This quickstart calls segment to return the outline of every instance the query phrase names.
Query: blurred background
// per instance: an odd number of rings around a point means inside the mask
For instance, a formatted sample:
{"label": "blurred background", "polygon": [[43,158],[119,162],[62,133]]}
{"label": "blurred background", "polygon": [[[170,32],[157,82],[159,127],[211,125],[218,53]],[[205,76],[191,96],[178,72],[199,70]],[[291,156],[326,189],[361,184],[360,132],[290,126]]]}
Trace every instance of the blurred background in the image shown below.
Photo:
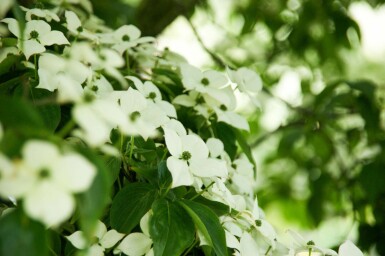
{"label": "blurred background", "polygon": [[260,103],[259,109],[251,104],[246,97],[239,95],[239,111],[247,115],[251,129],[248,139],[258,166],[258,181],[257,192],[260,204],[265,211],[268,220],[277,227],[283,240],[287,239],[284,232],[287,228],[298,230],[306,237],[314,239],[317,244],[333,248],[349,238],[357,242],[360,248],[374,255],[385,255],[385,89],[385,10],[384,1],[378,0],[364,1],[342,0],[178,0],[141,0],[101,1],[93,0],[95,13],[114,27],[130,23],[136,25],[144,35],[157,37],[157,45],[162,49],[166,47],[182,55],[192,64],[202,68],[224,70],[226,65],[234,69],[243,66],[256,70],[263,79],[265,88],[257,97]]}
{"label": "blurred background", "polygon": [[359,247],[372,255],[385,255],[385,76],[385,0],[360,1],[348,0],[128,0],[103,1],[92,0],[95,13],[115,29],[124,24],[134,24],[142,31],[142,35],[156,37],[159,49],[167,48],[182,55],[192,64],[204,69],[208,68],[222,70],[227,66],[235,69],[242,66],[251,68],[260,74],[264,83],[264,89],[257,97],[261,107],[256,107],[243,95],[239,95],[239,111],[248,117],[251,131],[247,136],[258,166],[258,185],[256,189],[260,205],[265,211],[267,218],[285,238],[284,230],[288,228],[301,231],[304,236],[315,240],[316,244],[334,248],[348,238],[356,241]]}

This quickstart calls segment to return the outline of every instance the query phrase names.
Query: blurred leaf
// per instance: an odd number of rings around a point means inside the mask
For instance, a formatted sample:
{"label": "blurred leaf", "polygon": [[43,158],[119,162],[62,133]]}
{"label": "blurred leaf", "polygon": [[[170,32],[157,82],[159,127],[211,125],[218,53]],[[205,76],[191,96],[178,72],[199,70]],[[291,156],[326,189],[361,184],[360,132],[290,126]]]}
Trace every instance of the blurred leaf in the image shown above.
{"label": "blurred leaf", "polygon": [[87,191],[79,195],[78,205],[81,206],[77,209],[79,210],[81,230],[85,233],[86,237],[91,238],[94,232],[93,232],[97,222],[101,217],[104,210],[109,200],[109,196],[110,192],[109,188],[109,184],[111,184],[110,177],[108,173],[108,169],[105,164],[101,159],[88,149],[79,147],[78,151],[88,159],[97,169],[97,173],[91,186]]}
{"label": "blurred leaf", "polygon": [[380,195],[385,192],[384,179],[385,181],[385,175],[383,162],[376,161],[366,165],[364,165],[362,169],[358,179],[370,202],[374,203],[378,197]]}
{"label": "blurred leaf", "polygon": [[114,198],[111,206],[110,213],[110,217],[111,227],[119,232],[124,233],[130,233],[135,226],[139,223],[141,218],[150,210],[151,206],[155,199],[157,193],[155,189],[152,185],[145,183],[141,183],[131,183],[127,184],[124,188],[120,190]]}
{"label": "blurred leaf", "polygon": [[0,255],[25,256],[25,255],[34,256],[44,256],[48,255],[48,244],[46,231],[43,225],[26,217],[19,208],[12,211],[4,215],[0,219]]}
{"label": "blurred leaf", "polygon": [[251,163],[253,164],[254,168],[254,177],[256,177],[256,168],[257,166],[253,156],[252,153],[250,145],[247,143],[246,138],[245,138],[240,130],[233,128],[235,129],[233,129],[236,136],[237,141],[243,152]]}
{"label": "blurred leaf", "polygon": [[160,199],[155,201],[152,207],[153,213],[150,224],[150,235],[154,242],[154,256],[180,256],[184,250],[185,250],[193,243],[195,236],[195,230],[194,225],[190,217],[184,209],[178,204],[174,202],[170,202],[164,199]]}
{"label": "blurred leaf", "polygon": [[[50,103],[52,104],[48,104],[40,105],[36,106],[36,110],[39,112],[41,117],[42,117],[46,127],[48,130],[54,132],[57,127],[59,124],[61,118],[61,114],[59,105],[58,104],[54,104]],[[53,99],[53,93],[48,91],[49,90],[41,89],[37,89],[35,88],[31,90],[31,93],[34,101],[38,100],[42,100],[46,99],[50,97]]]}
{"label": "blurred leaf", "polygon": [[218,216],[208,207],[202,204],[192,201],[186,200],[182,200],[178,202],[187,212],[193,220],[198,229],[202,234],[205,238],[209,244],[214,250],[216,255],[221,256],[227,256],[227,250],[225,233],[223,228],[219,221]]}

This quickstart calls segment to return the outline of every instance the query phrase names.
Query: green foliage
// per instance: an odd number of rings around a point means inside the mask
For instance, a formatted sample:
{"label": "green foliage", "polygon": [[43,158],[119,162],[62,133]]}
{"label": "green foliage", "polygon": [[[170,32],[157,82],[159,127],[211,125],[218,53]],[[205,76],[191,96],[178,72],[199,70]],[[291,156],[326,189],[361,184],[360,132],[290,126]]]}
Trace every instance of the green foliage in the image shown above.
{"label": "green foliage", "polygon": [[186,211],[176,202],[171,202],[165,199],[157,199],[152,206],[153,215],[151,222],[150,234],[154,242],[154,253],[156,256],[163,255],[177,256],[183,254],[181,253],[194,243],[194,225],[192,221],[188,216]]}

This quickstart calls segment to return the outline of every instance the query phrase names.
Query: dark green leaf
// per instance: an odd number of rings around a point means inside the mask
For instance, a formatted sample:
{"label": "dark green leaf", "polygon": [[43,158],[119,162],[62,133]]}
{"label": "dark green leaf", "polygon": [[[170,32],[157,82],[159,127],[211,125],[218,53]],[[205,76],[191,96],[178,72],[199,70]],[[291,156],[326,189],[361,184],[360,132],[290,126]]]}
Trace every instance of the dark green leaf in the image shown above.
{"label": "dark green leaf", "polygon": [[103,161],[97,156],[88,150],[83,148],[79,148],[79,151],[93,163],[97,168],[97,173],[91,186],[87,191],[79,195],[79,209],[81,229],[86,235],[90,237],[93,233],[96,224],[98,219],[102,216],[103,211],[107,204],[109,199],[109,190],[110,178],[108,174],[108,170]]}
{"label": "dark green leaf", "polygon": [[160,190],[167,190],[170,185],[171,185],[172,179],[171,173],[169,171],[167,167],[166,161],[161,161],[158,165],[158,170],[159,186]]}
{"label": "dark green leaf", "polygon": [[[217,137],[223,142],[225,150],[233,161],[235,157],[237,152],[236,140],[236,136],[232,127],[222,122],[220,122],[215,124],[215,129]],[[214,128],[214,123],[213,126]]]}
{"label": "dark green leaf", "polygon": [[28,131],[35,128],[40,129],[44,129],[44,122],[42,118],[36,110],[33,105],[29,104],[29,103],[18,98],[13,98],[2,96],[0,96],[0,121],[6,129],[8,127]]}
{"label": "dark green leaf", "polygon": [[48,246],[47,235],[45,231],[45,227],[41,224],[26,217],[20,209],[16,209],[11,212],[1,217],[0,222],[0,255],[24,256],[26,255],[33,256],[43,256],[48,255]]}
{"label": "dark green leaf", "polygon": [[206,239],[213,248],[217,256],[227,256],[227,251],[225,233],[223,228],[219,221],[218,216],[208,207],[202,204],[193,201],[185,200],[178,201],[181,206],[185,209],[193,220],[198,229],[200,230]]}
{"label": "dark green leaf", "polygon": [[110,177],[110,181],[111,185],[114,183],[118,176],[121,168],[122,163],[121,158],[110,156],[105,160],[108,171]]}
{"label": "dark green leaf", "polygon": [[154,252],[155,256],[180,256],[184,250],[185,250],[193,243],[195,236],[195,232],[194,225],[190,217],[180,205],[174,202],[170,202],[164,199],[156,200],[152,206],[153,214],[150,225],[150,234],[154,242]]}
{"label": "dark green leaf", "polygon": [[140,220],[144,215],[150,208],[156,197],[157,192],[153,186],[147,183],[129,183],[121,190],[117,194],[113,200],[110,212],[110,217],[111,227],[115,229],[119,232],[126,233],[130,233],[135,226],[140,222]]}

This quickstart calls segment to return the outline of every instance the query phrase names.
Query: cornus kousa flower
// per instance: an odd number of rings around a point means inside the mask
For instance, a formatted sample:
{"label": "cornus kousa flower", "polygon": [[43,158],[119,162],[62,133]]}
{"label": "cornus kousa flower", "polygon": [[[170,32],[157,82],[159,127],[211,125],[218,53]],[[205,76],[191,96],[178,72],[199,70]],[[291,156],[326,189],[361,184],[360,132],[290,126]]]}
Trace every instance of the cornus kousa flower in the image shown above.
{"label": "cornus kousa flower", "polygon": [[262,89],[263,84],[261,78],[257,73],[250,69],[243,67],[236,70],[232,70],[229,68],[227,68],[227,73],[231,81],[236,84],[238,89],[242,92],[247,94],[255,105],[259,107],[260,105],[259,101],[255,97],[257,93],[259,93]]}
{"label": "cornus kousa flower", "polygon": [[127,78],[134,82],[134,84],[136,88],[149,102],[153,103],[160,109],[169,117],[177,118],[176,117],[176,111],[174,106],[170,103],[166,101],[163,101],[162,98],[160,90],[150,81],[145,81],[143,84],[138,78],[130,76],[129,76],[125,78]]}
{"label": "cornus kousa flower", "polygon": [[42,20],[33,20],[26,22],[24,32],[23,30],[23,35],[21,35],[19,22],[15,19],[11,18],[6,18],[1,21],[8,24],[8,28],[12,34],[14,34],[18,39],[18,47],[24,54],[27,60],[28,60],[31,55],[43,53],[46,49],[45,46],[55,45],[53,44],[60,45],[69,44],[69,42],[62,32],[53,30],[52,32],[50,25],[46,22]]}
{"label": "cornus kousa flower", "polygon": [[21,9],[26,12],[25,19],[28,21],[30,21],[37,18],[38,19],[42,18],[49,22],[50,22],[53,20],[57,22],[61,21],[60,20],[58,16],[55,12],[55,10],[50,10],[37,8],[29,9],[22,6],[20,6]]}
{"label": "cornus kousa flower", "polygon": [[117,51],[121,56],[125,52],[133,47],[137,46],[139,44],[146,43],[154,41],[154,38],[150,37],[140,37],[141,33],[139,29],[132,25],[124,25],[112,32],[103,34],[100,34],[100,42],[107,44],[111,44],[113,49]]}
{"label": "cornus kousa flower", "polygon": [[227,172],[226,163],[222,160],[213,158],[209,158],[209,151],[206,144],[200,137],[195,134],[179,135],[173,130],[165,128],[164,129],[166,145],[171,155],[167,160],[167,166],[171,173],[173,181],[172,183],[172,187],[177,187],[183,185],[192,185],[194,181],[194,176],[201,177],[227,177]]}
{"label": "cornus kousa flower", "polygon": [[0,169],[1,173],[0,184],[0,195],[7,197],[13,197],[17,199],[22,199],[22,204],[26,213],[32,218],[40,221],[49,227],[58,225],[70,217],[74,210],[75,206],[75,199],[73,194],[83,192],[89,188],[96,173],[95,167],[86,159],[82,156],[74,152],[61,153],[57,147],[49,142],[37,140],[30,140],[23,146],[21,154],[22,158],[11,161],[5,158],[4,156],[0,157]]}
{"label": "cornus kousa flower", "polygon": [[53,54],[45,53],[39,58],[39,70],[38,68],[39,82],[37,88],[42,88],[51,91],[58,90],[58,102],[76,102],[81,100],[83,95],[83,89],[82,84],[92,73],[91,69],[80,62],[72,59],[63,58]]}
{"label": "cornus kousa flower", "polygon": [[150,137],[156,136],[158,133],[156,129],[170,120],[167,116],[160,108],[153,104],[149,104],[147,100],[139,91],[134,89],[131,87],[126,91],[114,91],[109,98],[109,99],[113,100],[118,103],[121,109],[125,114],[129,124],[129,126],[124,130],[122,132],[128,135],[139,135],[146,139]]}
{"label": "cornus kousa flower", "polygon": [[114,250],[113,253],[115,254],[119,254],[123,253],[130,256],[143,256],[141,255],[149,256],[153,256],[154,252],[152,246],[153,242],[150,236],[149,231],[149,222],[152,215],[151,211],[149,211],[141,218],[140,223],[140,227],[143,232],[134,232],[126,236]]}
{"label": "cornus kousa flower", "polygon": [[69,32],[76,36],[83,38],[89,39],[89,40],[97,42],[98,41],[98,37],[93,33],[89,31],[83,27],[81,21],[77,15],[72,11],[65,11],[65,16],[67,24],[67,28]]}
{"label": "cornus kousa flower", "polygon": [[88,243],[82,231],[77,231],[69,236],[65,237],[78,249],[85,250],[85,256],[104,256],[105,250],[113,247],[126,235],[121,233],[120,233],[113,229],[107,231],[107,229],[104,223],[100,221],[98,221],[94,234],[95,239],[92,244],[88,244]]}

